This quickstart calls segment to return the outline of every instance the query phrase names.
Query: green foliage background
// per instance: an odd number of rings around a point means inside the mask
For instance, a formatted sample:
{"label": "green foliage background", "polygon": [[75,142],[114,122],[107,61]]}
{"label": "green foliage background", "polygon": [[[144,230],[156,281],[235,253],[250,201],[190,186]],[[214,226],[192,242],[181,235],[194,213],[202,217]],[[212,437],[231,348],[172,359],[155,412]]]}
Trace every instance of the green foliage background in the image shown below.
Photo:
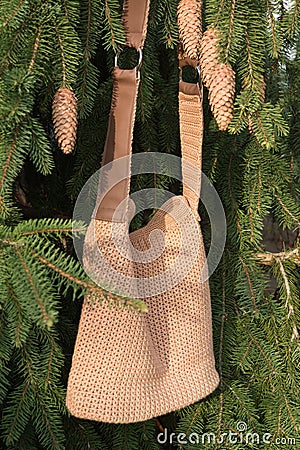
{"label": "green foliage background", "polygon": [[[228,227],[227,243],[221,263],[210,281],[213,311],[216,364],[221,378],[220,386],[209,398],[178,412],[143,423],[128,425],[110,425],[79,420],[69,416],[65,407],[65,390],[83,297],[87,290],[103,296],[104,292],[88,280],[74,255],[72,244],[72,209],[77,196],[87,179],[99,168],[105,139],[112,90],[111,75],[115,53],[124,42],[120,2],[116,0],[1,0],[0,7],[0,449],[66,449],[145,450],[164,448],[157,443],[156,434],[166,426],[169,432],[197,433],[212,432],[219,438],[222,434],[236,431],[238,421],[246,421],[249,432],[272,434],[271,442],[261,448],[276,449],[286,448],[279,439],[295,438],[289,448],[300,449],[299,372],[299,242],[297,231],[300,225],[299,202],[300,120],[300,78],[299,1],[259,0],[206,0],[203,11],[204,27],[212,25],[220,30],[220,47],[223,61],[230,63],[236,72],[236,94],[234,116],[229,132],[219,132],[210,111],[205,91],[205,135],[203,151],[203,169],[218,191],[226,212]],[[178,78],[177,55],[178,32],[176,22],[177,0],[151,0],[148,33],[145,48],[134,138],[134,152],[152,151],[180,154],[178,130],[177,87]],[[72,88],[78,97],[79,123],[77,146],[72,156],[61,155],[55,142],[51,118],[51,103],[56,90],[63,85]],[[271,218],[280,228],[295,231],[292,241],[282,241],[280,251],[270,254],[263,240],[265,218]],[[205,449],[257,448],[250,443],[242,442],[235,444],[206,444]],[[133,189],[153,186],[154,180],[149,176],[143,176],[134,181]],[[155,187],[175,189],[172,181],[165,177],[157,177]],[[205,211],[201,211],[204,236],[209,244],[209,225]],[[205,446],[178,444],[168,448],[201,448]],[[133,56],[125,51],[122,64],[129,64]],[[142,225],[144,217],[138,216],[133,224],[136,228]],[[266,96],[261,98],[265,80]],[[77,233],[84,229],[79,223]]]}

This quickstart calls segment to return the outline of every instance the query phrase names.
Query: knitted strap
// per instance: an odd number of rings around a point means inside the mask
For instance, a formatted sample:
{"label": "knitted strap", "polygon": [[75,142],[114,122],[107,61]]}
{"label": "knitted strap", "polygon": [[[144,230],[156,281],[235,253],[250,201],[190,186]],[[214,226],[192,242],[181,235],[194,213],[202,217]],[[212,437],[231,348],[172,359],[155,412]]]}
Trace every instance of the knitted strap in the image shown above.
{"label": "knitted strap", "polygon": [[183,195],[188,201],[193,212],[198,219],[198,207],[201,184],[201,172],[202,150],[203,127],[202,93],[198,84],[194,84],[183,82],[179,82],[179,108],[180,130],[182,161]]}

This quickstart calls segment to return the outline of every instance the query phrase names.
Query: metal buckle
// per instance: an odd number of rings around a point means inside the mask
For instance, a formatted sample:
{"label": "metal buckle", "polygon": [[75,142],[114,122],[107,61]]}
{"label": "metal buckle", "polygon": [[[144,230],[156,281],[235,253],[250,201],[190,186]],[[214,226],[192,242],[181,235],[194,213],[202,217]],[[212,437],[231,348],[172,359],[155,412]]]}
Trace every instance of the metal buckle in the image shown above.
{"label": "metal buckle", "polygon": [[[197,83],[200,84],[201,78],[201,70],[199,65],[198,64],[195,68],[195,70],[197,74]],[[179,81],[182,82],[183,80],[182,74],[183,70],[183,67],[179,67]],[[185,64],[190,66],[193,67],[190,64]]]}
{"label": "metal buckle", "polygon": [[[137,73],[139,72],[142,64],[143,56],[142,48],[138,48],[137,50],[138,54],[138,62],[135,68],[136,68]],[[116,52],[114,63],[115,67],[118,67],[118,58],[121,52],[121,51],[117,53]]]}

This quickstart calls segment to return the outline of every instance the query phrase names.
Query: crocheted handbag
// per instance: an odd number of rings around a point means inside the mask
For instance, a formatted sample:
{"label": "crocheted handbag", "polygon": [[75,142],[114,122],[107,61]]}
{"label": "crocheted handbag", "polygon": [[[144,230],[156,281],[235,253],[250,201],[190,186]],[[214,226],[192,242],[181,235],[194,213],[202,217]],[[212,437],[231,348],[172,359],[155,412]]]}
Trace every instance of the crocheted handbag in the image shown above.
{"label": "crocheted handbag", "polygon": [[[199,279],[205,268],[206,260],[198,218],[202,138],[203,130],[202,96],[199,85],[179,81],[179,108],[183,179],[183,195],[169,198],[146,226],[129,234],[128,229],[132,213],[129,199],[130,179],[130,160],[132,149],[132,138],[139,81],[138,70],[123,70],[116,66],[113,73],[113,98],[102,165],[115,164],[125,158],[122,168],[128,175],[110,190],[97,207],[86,234],[84,246],[84,257],[85,267],[100,279],[105,277],[103,261],[99,256],[99,250],[116,275],[110,282],[117,284],[122,276],[132,284],[132,291],[148,305],[147,313],[109,306],[107,302],[99,302],[86,295],[83,305],[68,383],[66,403],[71,414],[81,418],[114,423],[127,423],[141,421],[173,411],[195,402],[211,393],[219,384],[219,376],[215,369],[212,338],[212,323],[209,285],[207,280],[201,283]],[[140,0],[127,0],[124,14],[128,45],[137,49],[142,48],[145,37],[149,2]],[[179,269],[175,263],[179,254],[182,262]],[[158,257],[147,259],[151,255],[158,251]],[[139,260],[129,256],[135,253],[139,255]],[[190,238],[197,235],[197,241],[190,242]],[[164,235],[164,242],[155,233]],[[120,203],[126,206],[118,211]],[[193,166],[199,170],[193,171],[189,169]],[[157,289],[151,292],[153,284]],[[131,254],[126,253],[129,246]],[[175,276],[177,282],[172,284]]]}

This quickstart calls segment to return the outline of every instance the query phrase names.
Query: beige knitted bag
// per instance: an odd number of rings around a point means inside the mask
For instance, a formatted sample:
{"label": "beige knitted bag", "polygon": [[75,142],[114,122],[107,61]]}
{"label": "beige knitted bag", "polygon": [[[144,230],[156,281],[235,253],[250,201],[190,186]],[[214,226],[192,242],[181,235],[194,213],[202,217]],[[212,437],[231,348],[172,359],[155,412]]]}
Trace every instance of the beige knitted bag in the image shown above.
{"label": "beige knitted bag", "polygon": [[[95,246],[104,254],[108,263],[115,271],[135,283],[140,280],[145,280],[139,286],[137,297],[144,300],[148,308],[146,313],[108,306],[106,302],[94,301],[88,294],[84,301],[68,384],[66,404],[72,415],[82,418],[113,423],[127,423],[141,421],[179,409],[206,397],[217,387],[220,379],[215,369],[213,350],[211,307],[208,281],[200,283],[199,279],[205,268],[205,255],[197,213],[200,185],[200,175],[188,172],[188,162],[200,170],[203,127],[202,100],[199,86],[180,81],[179,86],[179,107],[183,172],[183,196],[172,196],[145,227],[130,234],[131,251],[148,254],[158,249],[152,248],[161,245],[161,239],[154,240],[151,234],[155,229],[164,233],[164,245],[158,257],[137,261],[129,258],[119,250],[128,247],[128,207],[122,217],[116,218],[116,209],[120,202],[128,200],[130,184],[130,166],[127,178],[113,187],[101,202],[89,227],[84,243],[84,259],[86,267],[92,268],[98,278],[104,278],[103,270],[95,255]],[[113,73],[114,84],[112,105],[102,166],[130,155],[137,94],[139,83],[136,70],[122,70],[116,66]],[[145,39],[148,7],[148,2],[140,0],[127,0],[126,5],[126,20],[128,45],[140,50]],[[171,271],[179,254],[183,255],[181,268]],[[183,233],[187,242],[196,233],[198,237],[197,242],[183,246]],[[157,293],[152,294],[146,280],[156,283]],[[191,178],[197,187],[197,192],[186,185]],[[175,277],[178,282],[169,289],[165,288]]]}

